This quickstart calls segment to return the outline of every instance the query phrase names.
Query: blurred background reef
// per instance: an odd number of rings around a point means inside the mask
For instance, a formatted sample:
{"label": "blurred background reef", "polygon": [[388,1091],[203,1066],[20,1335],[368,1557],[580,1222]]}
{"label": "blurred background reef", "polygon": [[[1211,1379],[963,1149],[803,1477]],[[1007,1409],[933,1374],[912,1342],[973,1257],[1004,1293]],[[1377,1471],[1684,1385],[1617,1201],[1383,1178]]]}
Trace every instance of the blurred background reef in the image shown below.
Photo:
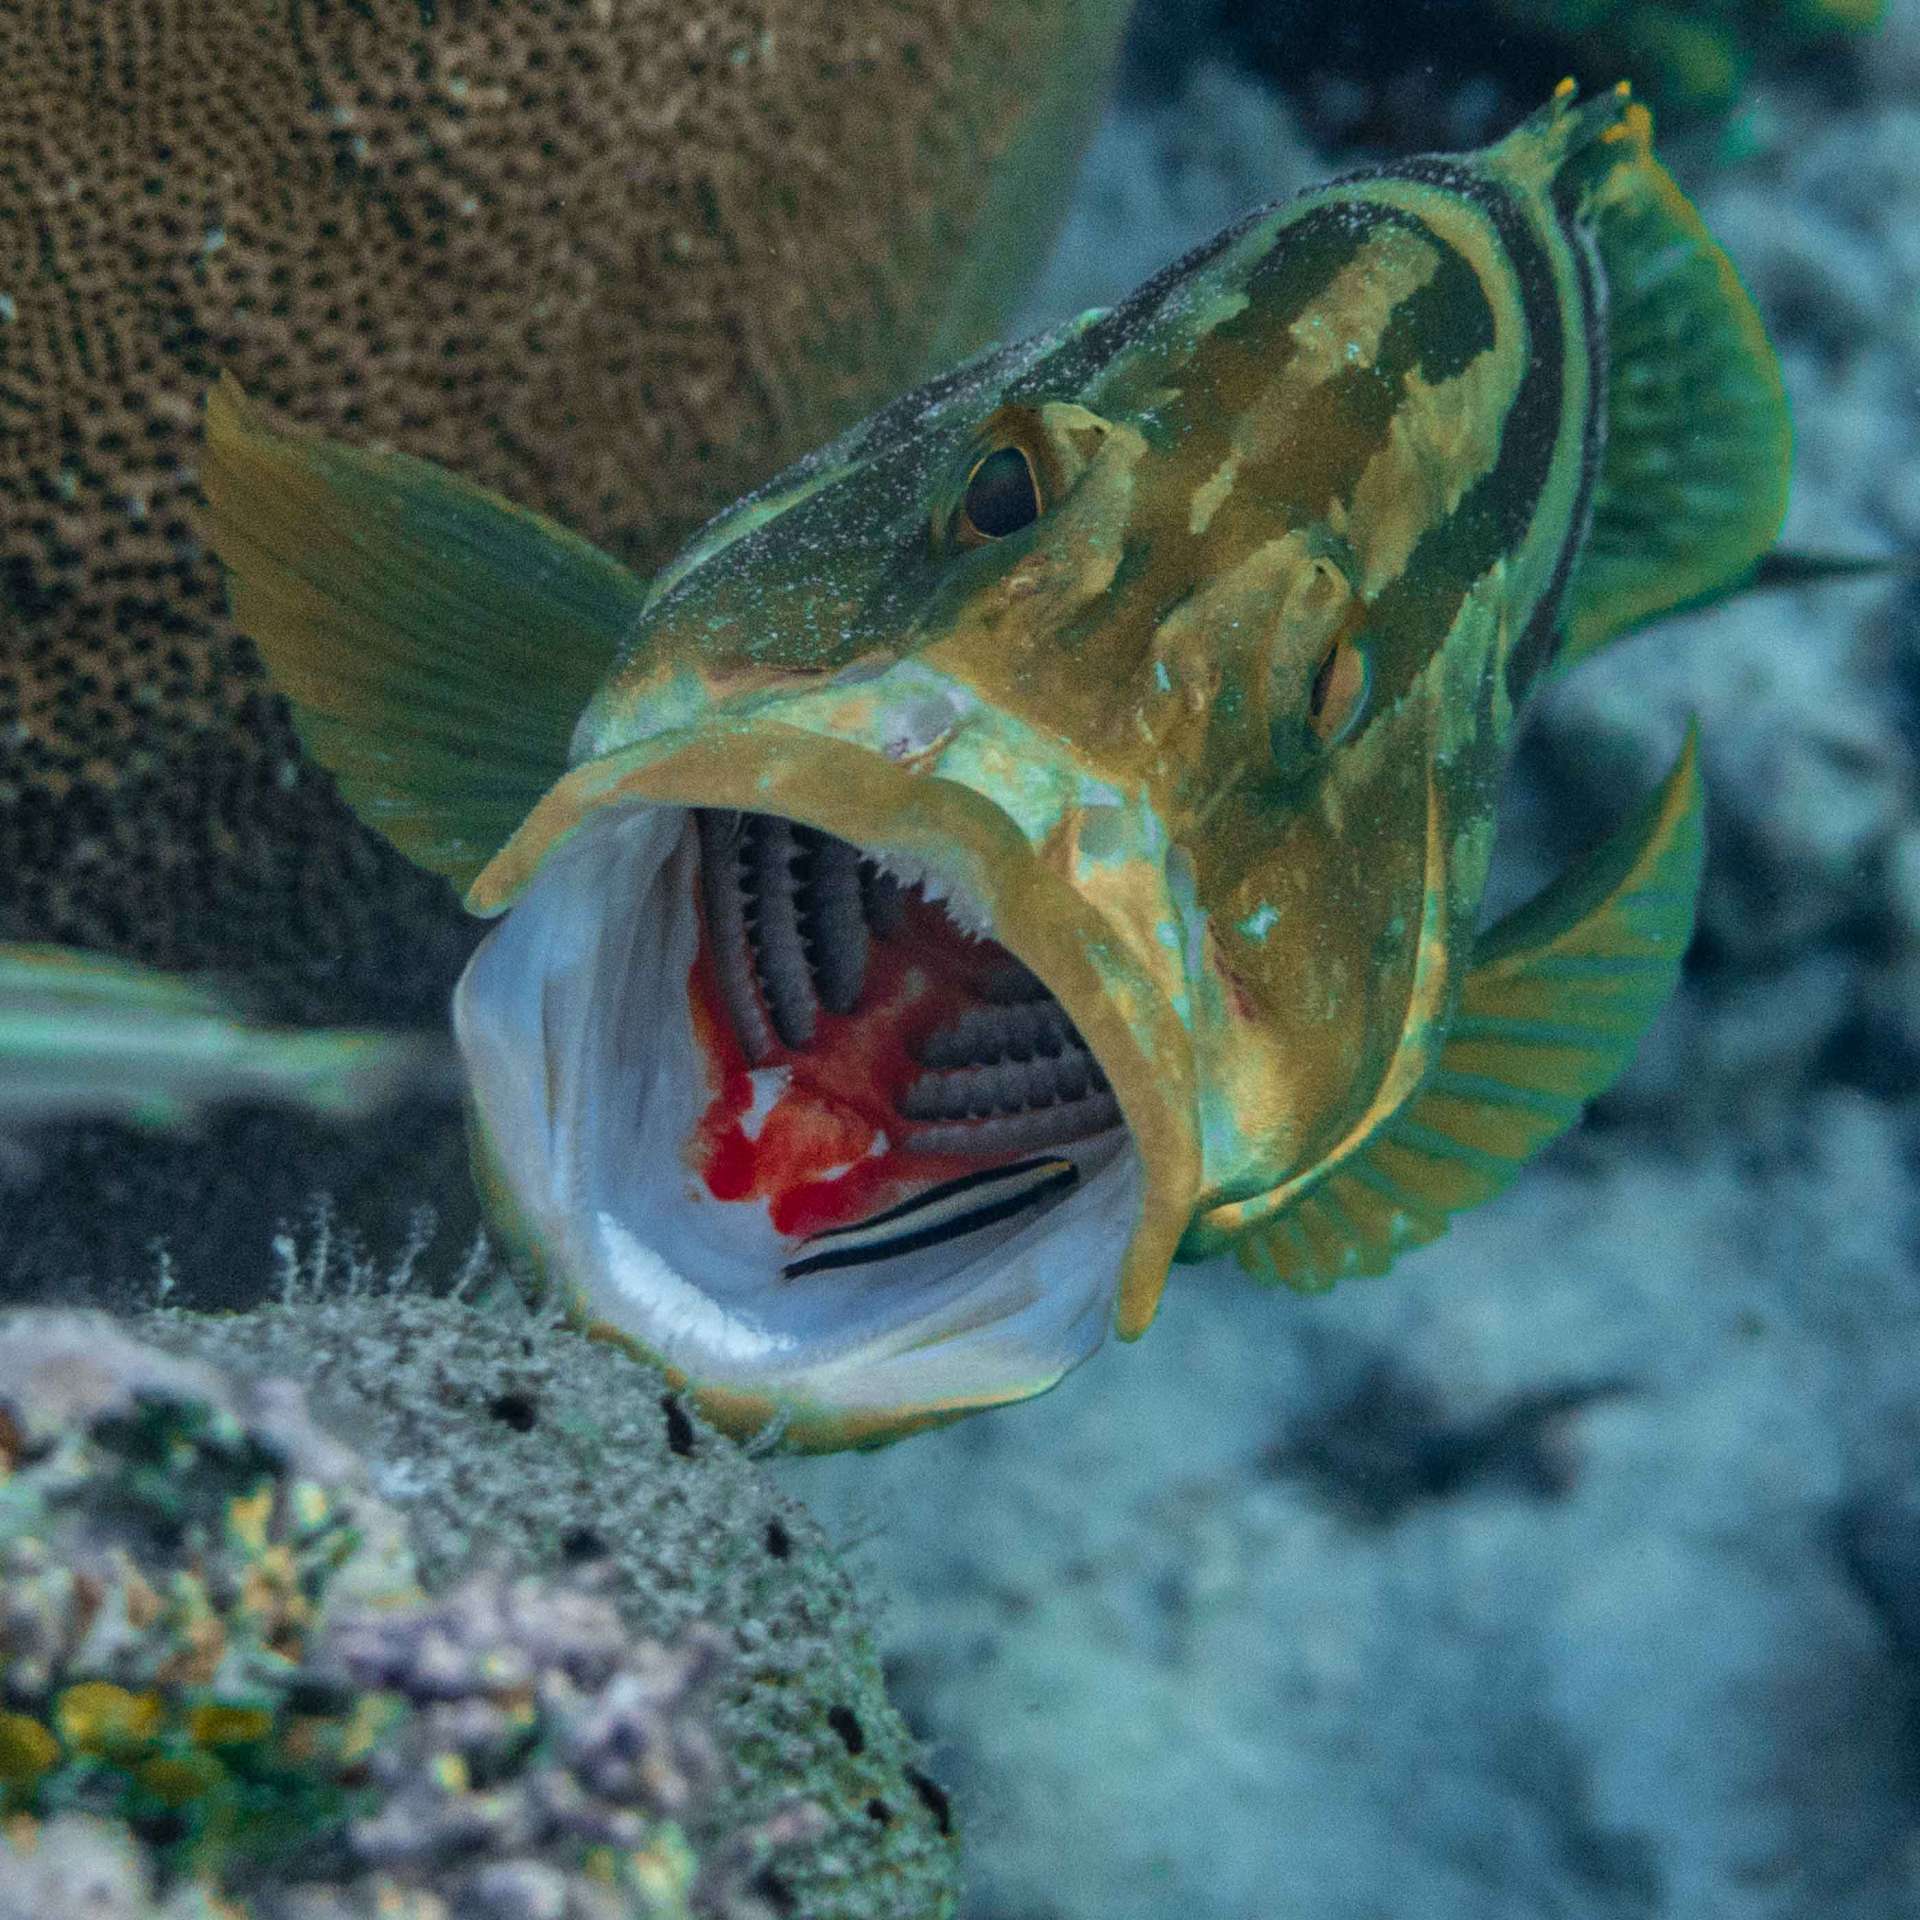
{"label": "blurred background reef", "polygon": [[[1557,868],[1654,780],[1697,715],[1710,809],[1707,889],[1682,988],[1631,1072],[1517,1188],[1379,1285],[1295,1303],[1206,1270],[1182,1274],[1153,1333],[1028,1407],[874,1456],[763,1468],[703,1429],[653,1375],[543,1323],[417,1296],[420,1281],[512,1298],[477,1253],[458,1117],[443,1088],[361,1118],[322,1077],[300,1115],[248,1099],[31,1125],[0,1070],[0,1300],[150,1306],[139,1336],[222,1370],[184,1376],[85,1327],[61,1437],[29,1462],[2,1416],[4,1578],[42,1602],[84,1544],[45,1518],[50,1478],[114,1516],[84,1547],[125,1545],[128,1444],[142,1502],[170,1492],[156,1457],[227,1470],[264,1431],[300,1460],[295,1417],[248,1381],[290,1374],[365,1457],[313,1470],[332,1497],[395,1513],[423,1598],[456,1641],[510,1608],[450,1599],[493,1553],[557,1591],[597,1579],[606,1670],[717,1634],[727,1657],[663,1691],[659,1737],[689,1752],[680,1890],[809,1913],[948,1912],[967,1832],[967,1920],[1229,1920],[1283,1911],[1474,1920],[1888,1920],[1920,1902],[1920,624],[1907,578],[1751,596],[1650,630],[1555,686],[1529,717],[1503,807],[1494,910]],[[192,530],[200,395],[222,367],[293,420],[443,459],[645,566],[787,458],[982,339],[1109,301],[1244,208],[1373,156],[1483,141],[1572,74],[1654,100],[1662,149],[1752,287],[1779,347],[1798,425],[1790,544],[1879,555],[1920,551],[1920,0],[1139,0],[865,0],[0,0],[0,940],[69,943],[186,974],[185,994],[277,1026],[248,1070],[297,1067],[304,1022],[432,1035],[474,934],[447,893],[359,828],[301,752]],[[112,1852],[127,1913],[144,1920],[178,1822],[98,1831],[102,1713],[140,1720],[114,1763],[184,1762],[219,1807],[239,1756],[186,1751],[236,1721],[143,1720],[136,1634],[114,1698],[16,1682],[0,1714],[4,1790],[77,1789],[31,1871],[10,1826],[0,1889],[37,1917]],[[286,1548],[293,1494],[262,1467],[237,1548],[212,1508],[195,1521],[222,1552]],[[15,1321],[0,1336],[16,1415],[30,1355]],[[129,1425],[115,1407],[139,1380],[173,1411]],[[578,1866],[562,1833],[523,1893]],[[873,1633],[839,1560],[888,1601]],[[150,1587],[170,1565],[151,1534],[132,1563]],[[218,1324],[172,1308],[277,1302]],[[778,1827],[793,1780],[813,1811]]]}

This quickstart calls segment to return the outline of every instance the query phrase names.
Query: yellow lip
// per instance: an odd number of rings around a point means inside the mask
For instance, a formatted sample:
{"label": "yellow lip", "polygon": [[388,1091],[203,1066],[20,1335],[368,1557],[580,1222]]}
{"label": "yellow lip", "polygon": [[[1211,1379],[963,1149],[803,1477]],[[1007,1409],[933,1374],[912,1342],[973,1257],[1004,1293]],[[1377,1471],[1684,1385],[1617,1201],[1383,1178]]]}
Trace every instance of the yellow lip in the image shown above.
{"label": "yellow lip", "polygon": [[1135,1141],[1146,1174],[1140,1213],[1122,1265],[1113,1326],[1120,1338],[1134,1339],[1150,1324],[1200,1187],[1201,1158],[1191,1037],[1163,988],[1134,958],[1134,945],[1033,848],[1008,814],[973,788],[907,767],[867,748],[786,724],[758,720],[740,730],[663,736],[586,762],[560,780],[473,883],[466,904],[479,915],[503,913],[554,849],[599,810],[625,803],[730,808],[780,814],[870,848],[899,852],[962,871],[993,917],[995,937],[1047,984],[1101,1062]]}

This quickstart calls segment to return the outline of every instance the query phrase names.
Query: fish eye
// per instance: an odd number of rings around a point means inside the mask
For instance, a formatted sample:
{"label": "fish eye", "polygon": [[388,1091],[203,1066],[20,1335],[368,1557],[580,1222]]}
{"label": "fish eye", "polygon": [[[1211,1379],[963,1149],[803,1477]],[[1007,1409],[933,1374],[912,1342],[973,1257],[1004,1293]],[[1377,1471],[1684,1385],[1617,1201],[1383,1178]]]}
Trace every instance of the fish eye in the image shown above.
{"label": "fish eye", "polygon": [[1370,681],[1370,667],[1366,655],[1344,635],[1335,637],[1322,658],[1310,687],[1307,718],[1310,730],[1322,745],[1334,745],[1352,731],[1365,710]]}
{"label": "fish eye", "polygon": [[977,545],[1007,537],[1034,523],[1042,511],[1041,491],[1033,463],[1024,449],[1017,445],[1006,445],[984,455],[972,468],[967,479],[955,531],[962,545]]}

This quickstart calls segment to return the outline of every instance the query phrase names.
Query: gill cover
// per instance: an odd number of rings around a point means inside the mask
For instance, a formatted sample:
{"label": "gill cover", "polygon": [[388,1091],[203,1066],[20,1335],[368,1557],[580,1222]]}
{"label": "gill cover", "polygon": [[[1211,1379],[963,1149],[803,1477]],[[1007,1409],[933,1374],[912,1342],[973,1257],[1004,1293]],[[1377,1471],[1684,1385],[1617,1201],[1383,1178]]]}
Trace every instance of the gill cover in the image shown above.
{"label": "gill cover", "polygon": [[[1567,551],[1564,601],[1549,599],[1507,659],[1508,690],[1517,697],[1542,669],[1564,670],[1643,621],[1741,585],[1768,553],[1785,509],[1792,434],[1776,357],[1733,267],[1650,149],[1651,119],[1625,91],[1578,109],[1565,82],[1551,105],[1494,151],[1504,176],[1530,180],[1553,201],[1575,240],[1596,404],[1571,521],[1580,537]],[[1385,1269],[1398,1253],[1439,1236],[1451,1214],[1492,1197],[1627,1067],[1642,1035],[1669,998],[1693,927],[1704,846],[1704,803],[1692,734],[1666,781],[1610,837],[1535,899],[1478,938],[1433,1063],[1411,1099],[1373,1116],[1330,1156],[1249,1203],[1217,1209],[1197,1222],[1182,1251],[1192,1256],[1230,1246],[1248,1271],[1308,1291]]]}

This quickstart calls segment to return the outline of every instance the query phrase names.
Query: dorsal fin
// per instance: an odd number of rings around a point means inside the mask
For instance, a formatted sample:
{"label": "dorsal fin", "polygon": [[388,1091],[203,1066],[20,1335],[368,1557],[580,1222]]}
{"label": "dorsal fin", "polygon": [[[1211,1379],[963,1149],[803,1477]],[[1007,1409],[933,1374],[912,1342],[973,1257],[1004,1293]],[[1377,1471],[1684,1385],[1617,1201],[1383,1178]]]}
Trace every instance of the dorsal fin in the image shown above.
{"label": "dorsal fin", "polygon": [[1739,582],[1770,545],[1784,515],[1791,450],[1790,423],[1778,363],[1755,307],[1725,253],[1650,148],[1651,122],[1644,108],[1633,105],[1602,140],[1618,152],[1611,166],[1585,173],[1585,216],[1600,256],[1607,297],[1608,390],[1605,449],[1591,529],[1572,581],[1558,666],[1574,665],[1606,640],[1662,612],[1703,599]]}
{"label": "dorsal fin", "polygon": [[1703,798],[1692,731],[1664,784],[1596,849],[1482,937],[1436,1063],[1413,1100],[1302,1200],[1236,1248],[1242,1263],[1259,1276],[1314,1291],[1350,1274],[1381,1273],[1399,1253],[1438,1237],[1452,1214],[1490,1198],[1509,1184],[1524,1162],[1572,1124],[1584,1104],[1616,1080],[1673,989],[1694,922],[1704,848]]}
{"label": "dorsal fin", "polygon": [[465,887],[565,768],[571,730],[641,606],[644,583],[585,541],[425,461],[274,429],[229,376],[209,396],[204,470],[209,542],[228,569],[234,620],[260,649],[313,757],[332,772],[356,813],[418,863]]}

